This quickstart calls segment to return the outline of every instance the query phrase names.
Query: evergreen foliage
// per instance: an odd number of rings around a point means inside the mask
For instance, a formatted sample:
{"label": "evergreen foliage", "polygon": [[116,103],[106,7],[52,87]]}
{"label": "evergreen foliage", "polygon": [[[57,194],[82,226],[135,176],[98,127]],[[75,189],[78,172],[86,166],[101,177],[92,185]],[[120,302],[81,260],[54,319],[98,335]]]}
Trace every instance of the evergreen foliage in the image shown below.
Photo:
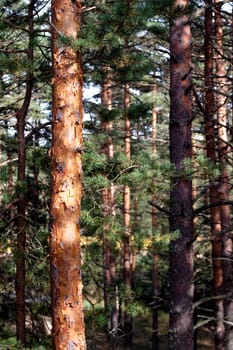
{"label": "evergreen foliage", "polygon": [[[193,159],[184,161],[178,172],[169,161],[169,41],[169,22],[175,15],[170,10],[174,1],[83,1],[81,36],[78,40],[62,35],[58,36],[61,47],[71,47],[82,54],[85,91],[91,92],[97,88],[95,98],[84,98],[84,141],[82,149],[83,175],[83,193],[81,218],[83,274],[86,326],[89,348],[100,345],[103,341],[102,332],[108,318],[103,306],[103,239],[106,238],[116,259],[116,274],[119,302],[129,295],[130,303],[121,307],[139,322],[145,316],[149,319],[153,304],[151,271],[153,251],[158,253],[159,308],[167,314],[169,301],[168,288],[169,246],[171,241],[179,238],[179,232],[169,232],[168,216],[170,208],[170,179],[190,178],[193,182],[195,192],[193,200],[194,211],[203,208],[195,220],[194,252],[195,256],[195,301],[197,305],[197,323],[210,319],[210,332],[214,317],[211,251],[212,238],[210,234],[210,211],[207,193],[211,186],[218,184],[222,168],[218,158],[215,163],[206,156],[204,120],[205,91],[203,70],[203,25],[204,3],[199,1],[192,1],[188,11],[192,14],[193,36]],[[14,326],[15,316],[15,288],[14,284],[16,255],[16,201],[18,193],[26,193],[27,201],[26,221],[27,247],[25,254],[27,275],[26,279],[27,335],[28,349],[51,349],[51,335],[48,245],[51,126],[51,63],[49,1],[36,1],[34,39],[33,44],[35,55],[33,63],[27,61],[27,1],[2,0],[0,12],[0,239],[0,348],[17,349]],[[130,250],[136,251],[137,261],[133,284],[133,290],[130,296],[122,281],[122,239],[124,231],[122,195],[125,184],[131,187],[131,201]],[[17,153],[16,114],[23,101],[27,72],[33,72],[35,82],[29,111],[26,119],[25,132],[27,147],[26,179],[22,182],[17,181]],[[224,59],[227,63],[228,77],[228,89],[226,99],[228,110],[228,136],[232,135],[232,121],[230,116],[232,108],[231,15],[232,3],[228,2],[229,9],[224,10]],[[115,190],[114,215],[103,215],[102,193],[104,189],[109,189],[112,184]],[[107,108],[101,102],[101,93],[106,76],[106,67],[110,75],[112,95],[112,109]],[[124,155],[124,120],[126,113],[131,123],[131,160]],[[157,115],[156,155],[152,153],[152,111],[155,106]],[[103,146],[110,138],[113,144],[115,154],[110,159],[102,150]],[[131,103],[128,109],[124,108],[124,85],[129,82]],[[227,161],[229,172],[229,187],[232,191],[232,161],[230,140]],[[153,203],[156,207],[157,227],[152,228],[151,219]],[[219,141],[217,137],[218,126],[215,108],[214,122],[216,149]],[[103,128],[104,123],[111,123],[113,127],[109,131]],[[201,305],[197,302],[206,298],[206,302]],[[121,332],[118,343],[122,345]],[[155,96],[153,90],[155,84],[157,91]],[[228,201],[232,201],[232,192]],[[144,348],[149,346],[149,339]]]}

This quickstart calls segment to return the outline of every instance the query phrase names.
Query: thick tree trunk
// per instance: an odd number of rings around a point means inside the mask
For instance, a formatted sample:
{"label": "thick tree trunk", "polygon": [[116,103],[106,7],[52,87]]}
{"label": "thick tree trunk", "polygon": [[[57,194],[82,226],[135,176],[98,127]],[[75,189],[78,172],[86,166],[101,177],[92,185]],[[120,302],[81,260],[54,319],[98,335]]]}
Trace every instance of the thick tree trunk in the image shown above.
{"label": "thick tree trunk", "polygon": [[[132,345],[132,318],[128,311],[131,300],[132,273],[131,262],[130,232],[130,199],[131,201],[130,187],[126,184],[124,187],[123,199],[124,215],[124,229],[125,231],[123,237],[123,275],[125,291],[125,297],[124,304],[125,308],[124,317],[124,323],[125,345],[126,349],[131,349]],[[125,144],[124,142],[125,150],[125,155],[129,161],[131,157],[131,140],[130,121],[127,115],[130,104],[130,98],[129,85],[130,84],[126,83],[125,88],[125,95],[124,99],[125,111]]]}
{"label": "thick tree trunk", "polygon": [[[26,141],[24,132],[25,128],[25,121],[30,103],[31,99],[34,78],[32,72],[29,72],[27,76],[26,86],[26,90],[23,105],[18,111],[16,116],[17,120],[18,151],[18,169],[17,180],[20,186],[17,202],[17,220],[16,224],[17,230],[17,243],[16,266],[16,336],[17,340],[20,344],[24,345],[26,341],[25,322],[26,317],[25,298],[25,278],[26,274],[25,267],[25,258],[26,236],[26,220],[25,216],[26,208],[26,202],[25,179],[26,157]],[[29,35],[28,54],[28,62],[32,64],[33,62],[33,40],[34,36],[33,29],[33,16],[34,6],[36,1],[32,0],[28,6],[28,20],[29,26],[28,31]]]}
{"label": "thick tree trunk", "polygon": [[176,231],[180,236],[176,239],[171,241],[170,248],[170,313],[169,346],[169,350],[177,350],[184,349],[191,350],[193,347],[193,295],[194,291],[193,282],[193,219],[192,196],[192,184],[190,179],[184,174],[188,171],[183,161],[192,160],[191,122],[192,118],[191,89],[192,80],[191,75],[191,31],[189,19],[184,13],[183,17],[181,14],[188,5],[189,1],[182,1],[183,7],[179,7],[179,1],[175,1],[173,12],[176,17],[171,25],[170,42],[170,50],[171,54],[170,67],[170,159],[176,170],[176,174],[171,178],[170,209],[170,232]]}
{"label": "thick tree trunk", "polygon": [[53,332],[54,350],[66,350],[73,349],[86,350],[84,319],[82,295],[80,239],[80,209],[82,189],[81,181],[82,169],[81,157],[82,147],[82,120],[83,116],[82,97],[82,75],[80,54],[75,51],[70,47],[62,45],[59,41],[59,33],[76,40],[80,29],[81,1],[72,1],[52,0],[52,48],[53,70],[53,94],[52,121],[53,125],[51,159],[51,175],[50,240],[50,253],[51,275]]}
{"label": "thick tree trunk", "polygon": [[[215,16],[216,36],[216,41],[217,55],[216,59],[217,95],[217,108],[218,130],[218,156],[221,168],[221,172],[219,180],[218,196],[222,201],[229,200],[229,180],[227,168],[227,162],[229,149],[228,144],[227,125],[228,121],[227,114],[227,102],[226,98],[227,94],[227,68],[223,56],[224,56],[223,45],[223,31],[221,10],[222,2],[216,0]],[[233,326],[229,324],[233,322],[233,277],[232,254],[232,236],[230,218],[230,209],[229,205],[221,206],[221,219],[222,241],[223,274],[224,284],[223,289],[226,297],[224,301],[225,317],[227,322],[225,328],[225,348],[229,350],[233,348]]]}

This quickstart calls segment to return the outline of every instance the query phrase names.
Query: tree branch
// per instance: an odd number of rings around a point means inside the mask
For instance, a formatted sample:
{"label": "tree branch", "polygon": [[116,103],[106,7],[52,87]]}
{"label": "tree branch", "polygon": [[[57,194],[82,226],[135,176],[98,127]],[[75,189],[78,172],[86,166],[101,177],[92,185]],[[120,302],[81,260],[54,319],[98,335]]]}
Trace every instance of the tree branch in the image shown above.
{"label": "tree branch", "polygon": [[170,212],[166,209],[158,205],[151,200],[148,200],[148,204],[149,204],[157,209],[162,212],[166,214],[166,215],[170,215]]}
{"label": "tree branch", "polygon": [[202,212],[209,209],[220,206],[227,205],[232,205],[233,207],[233,201],[229,200],[224,200],[226,201],[218,201],[218,202],[206,205],[204,205],[194,210],[193,216],[195,217],[196,216]]}

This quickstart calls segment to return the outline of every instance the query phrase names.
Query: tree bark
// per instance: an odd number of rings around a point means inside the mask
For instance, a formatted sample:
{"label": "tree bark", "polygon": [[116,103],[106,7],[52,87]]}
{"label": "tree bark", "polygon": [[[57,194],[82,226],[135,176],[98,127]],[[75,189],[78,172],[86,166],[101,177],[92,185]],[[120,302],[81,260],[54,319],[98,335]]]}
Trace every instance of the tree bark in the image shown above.
{"label": "tree bark", "polygon": [[[159,295],[158,274],[158,261],[159,257],[155,247],[153,248],[152,273],[152,279],[153,299],[153,303],[152,326],[152,350],[158,350],[158,299]],[[152,111],[152,153],[155,157],[157,153],[156,141],[157,117],[157,112],[155,104]],[[156,208],[152,205],[152,228],[153,236],[158,226],[157,212]],[[153,91],[153,97],[156,97],[157,90],[155,84]],[[153,194],[152,198],[152,202],[156,202],[156,194]]]}
{"label": "tree bark", "polygon": [[72,1],[52,0],[52,44],[53,78],[52,135],[51,164],[50,243],[50,261],[53,333],[54,349],[59,350],[68,350],[73,349],[86,350],[84,319],[82,295],[81,264],[80,239],[80,209],[82,189],[81,181],[82,171],[81,155],[82,149],[82,121],[83,117],[82,94],[82,74],[80,53],[75,51],[72,47],[62,45],[59,41],[59,33],[69,38],[77,39],[80,29],[81,1]]}
{"label": "tree bark", "polygon": [[[104,279],[104,295],[105,309],[107,316],[107,331],[110,342],[110,348],[114,349],[117,338],[118,328],[117,291],[116,264],[116,260],[114,252],[114,248],[107,237],[108,231],[112,229],[109,224],[104,224],[103,253]],[[115,191],[113,182],[112,184],[111,182],[109,188],[105,188],[102,193],[103,213],[104,217],[115,217],[114,194]],[[109,69],[106,67],[106,75],[102,90],[102,106],[111,111],[112,107],[112,83],[110,77]],[[113,144],[111,136],[112,126],[112,121],[103,121],[101,127],[106,133],[107,140],[104,143],[101,148],[102,152],[106,155],[109,160],[113,158],[114,153],[113,148]]]}
{"label": "tree bark", "polygon": [[[227,125],[228,121],[227,114],[227,70],[226,63],[223,57],[224,56],[223,43],[223,30],[221,10],[222,4],[219,0],[216,0],[215,15],[216,37],[216,46],[217,50],[216,65],[217,101],[218,137],[218,156],[221,169],[221,173],[219,178],[218,199],[225,201],[229,200],[229,180],[227,166],[227,161],[229,149],[228,144]],[[226,298],[224,302],[225,320],[232,323],[233,321],[233,285],[232,246],[232,238],[230,218],[230,205],[225,205],[220,207],[221,219],[222,240],[223,276],[223,287]],[[225,331],[225,348],[229,350],[233,348],[233,326],[227,323],[226,322]]]}
{"label": "tree bark", "polygon": [[[130,201],[131,197],[130,192],[130,187],[126,184],[124,187],[123,199],[124,215],[124,229],[125,231],[123,237],[123,275],[125,291],[125,297],[124,304],[125,308],[124,317],[124,323],[125,345],[125,349],[131,349],[132,345],[132,318],[128,310],[131,300],[132,273],[131,264],[131,259],[130,236]],[[131,138],[130,121],[127,115],[130,104],[130,98],[129,85],[127,82],[125,85],[125,94],[124,98],[125,114],[125,139],[124,148],[126,157],[129,161],[131,157]]]}
{"label": "tree bark", "polygon": [[[25,96],[22,107],[18,111],[16,115],[17,123],[18,153],[18,158],[17,181],[20,186],[17,201],[17,220],[16,224],[17,232],[17,243],[16,266],[16,336],[17,340],[21,345],[25,345],[26,341],[25,318],[26,320],[25,295],[25,280],[26,276],[25,265],[26,231],[26,220],[25,216],[26,210],[26,202],[25,179],[26,157],[26,143],[24,131],[25,131],[25,122],[31,99],[34,79],[33,74],[30,70],[27,75]],[[28,32],[29,38],[27,56],[29,64],[33,64],[34,52],[33,54],[34,24],[33,13],[36,0],[31,0],[28,6]]]}
{"label": "tree bark", "polygon": [[[214,65],[213,58],[213,7],[212,9],[213,1],[211,0],[206,0],[205,21],[205,39],[204,43],[205,55],[205,104],[204,108],[205,112],[205,125],[206,147],[206,155],[215,165],[217,161],[216,153],[215,130],[215,117],[214,119],[215,108],[213,72]],[[220,207],[213,207],[210,209],[211,233],[213,238],[212,243],[213,280],[213,293],[215,297],[223,294],[223,281],[222,252],[221,225]],[[215,343],[218,350],[223,349],[224,335],[224,316],[223,299],[219,298],[215,300],[215,316],[216,320],[215,329]],[[209,199],[210,205],[215,204],[218,200],[218,186],[214,184],[210,186],[209,193]]]}
{"label": "tree bark", "polygon": [[170,62],[170,159],[175,168],[176,174],[172,176],[171,181],[170,204],[170,231],[179,233],[179,237],[171,241],[170,248],[170,271],[169,275],[170,285],[170,313],[169,350],[193,349],[193,296],[194,292],[193,281],[193,219],[192,196],[192,181],[184,174],[187,170],[184,161],[192,159],[191,121],[192,117],[191,88],[192,83],[191,70],[191,31],[189,19],[186,15],[181,13],[189,6],[189,1],[182,1],[183,7],[179,6],[180,1],[175,1],[173,10],[174,16],[174,20],[171,25],[170,38],[170,51],[171,55]]}

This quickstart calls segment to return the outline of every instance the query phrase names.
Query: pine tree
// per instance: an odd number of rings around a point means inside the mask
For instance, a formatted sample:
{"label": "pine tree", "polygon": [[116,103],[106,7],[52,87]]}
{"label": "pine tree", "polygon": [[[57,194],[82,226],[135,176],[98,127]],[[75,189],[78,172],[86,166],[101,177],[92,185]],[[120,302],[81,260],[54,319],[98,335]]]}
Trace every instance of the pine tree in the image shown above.
{"label": "pine tree", "polygon": [[[153,250],[153,254],[152,275],[153,301],[153,305],[152,326],[152,350],[158,350],[158,298],[159,294],[158,277],[158,253],[155,246]],[[155,158],[157,152],[156,147],[156,138],[157,116],[157,111],[156,106],[154,101],[154,105],[152,111],[152,153]],[[156,230],[158,227],[158,223],[157,212],[156,208],[152,205],[152,231],[156,232]],[[153,90],[154,97],[156,96],[157,88],[155,84]],[[153,194],[152,198],[152,202],[156,202],[156,194]]]}
{"label": "pine tree", "polygon": [[[123,214],[124,230],[122,242],[123,250],[122,254],[123,266],[123,278],[125,291],[124,306],[125,309],[124,314],[124,324],[125,346],[126,349],[131,349],[132,345],[132,318],[129,312],[129,307],[131,299],[132,287],[132,273],[131,258],[130,235],[131,235],[130,222],[131,217],[130,213],[131,201],[130,188],[128,184],[125,184],[123,191]],[[127,83],[125,84],[124,95],[125,121],[125,132],[124,149],[125,155],[128,161],[130,161],[131,155],[131,138],[130,121],[128,117],[128,110],[130,106],[130,95],[129,84]]]}
{"label": "pine tree", "polygon": [[[221,172],[219,178],[218,199],[222,201],[229,201],[229,178],[227,166],[229,149],[228,142],[228,133],[227,129],[228,125],[227,106],[227,96],[228,92],[227,85],[227,62],[223,59],[224,55],[223,42],[223,29],[221,9],[222,5],[221,1],[215,0],[215,17],[216,39],[216,76],[217,98],[217,117],[218,139],[218,157],[221,169]],[[232,255],[232,240],[230,220],[230,205],[222,205],[220,209],[221,233],[221,240],[222,248],[221,257],[223,260],[222,264],[223,270],[223,291],[226,296],[226,300],[224,302],[225,310],[224,315],[227,322],[232,321],[233,302],[231,298],[233,291],[232,279],[233,267],[231,259]],[[226,323],[225,328],[225,337],[224,342],[226,349],[231,349],[233,345],[233,328]]]}
{"label": "pine tree", "polygon": [[[17,202],[17,250],[16,273],[16,326],[17,340],[24,346],[26,341],[25,322],[26,318],[25,299],[25,278],[26,274],[25,267],[25,258],[26,236],[26,193],[24,188],[25,184],[26,153],[25,125],[25,121],[31,100],[34,78],[33,73],[29,70],[26,80],[26,87],[24,100],[21,108],[18,110],[16,115],[17,119],[18,151],[18,174],[17,176],[18,184],[22,187],[19,191]],[[28,61],[31,66],[33,63],[33,53],[34,27],[33,20],[34,22],[33,13],[35,4],[35,0],[31,0],[28,6],[28,31],[29,35],[28,52]]]}
{"label": "pine tree", "polygon": [[193,249],[193,220],[192,197],[192,184],[191,180],[188,176],[185,162],[191,160],[192,154],[191,127],[192,114],[191,97],[191,31],[189,19],[185,12],[189,3],[188,1],[183,1],[180,7],[180,1],[175,1],[173,9],[175,13],[171,27],[170,40],[170,151],[170,159],[172,164],[174,164],[175,172],[171,179],[170,208],[170,232],[178,231],[179,238],[171,241],[170,252],[170,271],[169,275],[170,283],[170,308],[169,349],[173,350],[188,349],[192,349],[193,345]]}
{"label": "pine tree", "polygon": [[60,35],[73,40],[77,39],[80,29],[81,2],[53,0],[52,5],[52,20],[53,34],[52,38],[53,62],[53,131],[51,158],[51,172],[52,176],[51,189],[51,206],[50,213],[51,217],[50,236],[51,287],[52,295],[53,340],[55,349],[77,349],[86,350],[82,294],[81,267],[80,236],[80,217],[82,162],[81,164],[82,142],[82,120],[83,116],[82,95],[82,74],[80,56],[71,46],[65,46],[59,40]]}
{"label": "pine tree", "polygon": [[[216,152],[215,133],[214,129],[215,125],[214,114],[215,110],[214,103],[214,91],[213,70],[214,66],[213,55],[213,16],[212,1],[206,1],[205,22],[205,92],[205,124],[206,146],[206,155],[215,165],[217,161]],[[212,247],[213,261],[213,286],[214,296],[219,296],[223,294],[223,275],[221,255],[222,244],[221,240],[220,207],[214,207],[210,209],[211,217],[211,231],[213,239]],[[215,300],[216,324],[216,332],[215,336],[216,346],[221,348],[224,337],[224,325],[223,320],[224,316],[223,305],[223,300],[220,298]],[[218,200],[217,185],[215,184],[210,185],[209,194],[210,204],[215,204]]]}
{"label": "pine tree", "polygon": [[[115,248],[112,242],[108,240],[108,235],[111,231],[111,222],[115,216],[114,191],[114,184],[110,182],[109,186],[103,189],[102,194],[103,215],[104,219],[108,221],[103,228],[103,257],[104,279],[104,294],[105,310],[107,317],[107,327],[108,337],[110,341],[110,347],[114,349],[117,340],[119,319],[118,318],[117,295],[116,257],[114,251]],[[113,151],[114,147],[111,136],[112,128],[112,121],[102,120],[101,127],[105,133],[105,140],[104,140],[101,148],[101,152],[106,155],[108,161],[112,161],[114,155]],[[112,111],[112,87],[113,83],[111,80],[111,73],[107,67],[104,71],[104,79],[101,97],[103,107],[108,111]]]}

